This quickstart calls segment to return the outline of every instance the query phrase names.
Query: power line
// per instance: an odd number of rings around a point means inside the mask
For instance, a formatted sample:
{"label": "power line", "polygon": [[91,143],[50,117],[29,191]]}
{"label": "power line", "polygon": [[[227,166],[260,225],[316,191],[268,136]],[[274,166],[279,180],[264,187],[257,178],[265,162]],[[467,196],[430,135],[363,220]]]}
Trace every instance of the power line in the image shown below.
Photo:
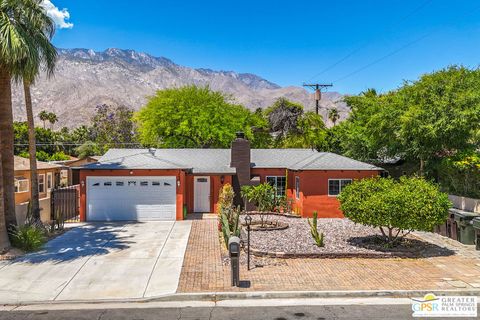
{"label": "power line", "polygon": [[[324,74],[340,64],[345,61],[349,58],[370,45],[368,42],[358,47],[346,55],[327,67],[315,75],[311,77],[308,81],[310,81]],[[426,6],[431,2],[434,0],[426,0],[411,12],[390,26],[390,28],[392,28],[402,23],[418,12]]]}
{"label": "power line", "polygon": [[[388,58],[421,41],[434,33],[439,30],[434,30],[414,40],[407,43],[399,48],[398,48],[383,56],[371,62],[340,78],[334,81],[335,82],[333,83],[342,81],[368,68]],[[480,9],[480,7],[478,7],[466,14],[467,15],[462,15],[461,18],[464,18],[474,14],[474,13]]]}
{"label": "power line", "polygon": [[434,32],[431,32],[427,34],[410,42],[395,50],[387,54],[360,68],[340,78],[335,80],[334,83],[342,81],[366,69],[388,58],[417,43],[431,35]]}
{"label": "power line", "polygon": [[[85,143],[36,143],[36,146],[80,146],[84,144]],[[94,144],[99,145],[141,145],[141,143],[124,143],[126,142],[118,143],[95,143],[94,141]],[[22,144],[20,143],[15,143],[14,146],[29,146],[29,144],[27,143]]]}

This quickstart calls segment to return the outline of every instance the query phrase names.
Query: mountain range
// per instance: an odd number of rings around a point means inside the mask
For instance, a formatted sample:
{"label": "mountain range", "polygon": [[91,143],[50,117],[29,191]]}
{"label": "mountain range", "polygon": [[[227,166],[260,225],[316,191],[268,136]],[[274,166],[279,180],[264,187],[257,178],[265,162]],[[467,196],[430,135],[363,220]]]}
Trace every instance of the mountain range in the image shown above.
{"label": "mountain range", "polygon": [[[265,108],[271,105],[277,98],[282,97],[303,104],[306,110],[314,109],[313,95],[300,86],[282,87],[254,74],[229,71],[218,71],[200,68],[197,69],[179,65],[168,59],[130,50],[111,48],[101,52],[97,52],[89,49],[58,49],[58,59],[54,76],[47,79],[46,74],[41,74],[32,88],[34,115],[44,110],[56,113],[59,120],[55,127],[74,127],[88,123],[97,105],[104,104],[124,105],[135,110],[140,109],[151,95],[160,89],[183,86],[193,84],[201,86],[209,85],[211,89],[229,94],[235,101],[250,109]],[[328,125],[327,113],[329,108],[337,108],[342,119],[348,115],[349,109],[342,101],[342,95],[336,92],[324,92],[322,96],[320,111]],[[15,120],[24,120],[26,116],[22,87],[17,84],[13,89],[13,108]]]}

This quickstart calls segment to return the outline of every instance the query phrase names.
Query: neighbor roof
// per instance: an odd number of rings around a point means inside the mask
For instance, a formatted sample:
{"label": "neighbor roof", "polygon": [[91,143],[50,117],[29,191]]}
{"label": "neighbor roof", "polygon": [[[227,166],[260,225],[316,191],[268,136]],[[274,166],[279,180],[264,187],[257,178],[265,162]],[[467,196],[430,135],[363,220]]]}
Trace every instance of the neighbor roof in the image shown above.
{"label": "neighbor roof", "polygon": [[[14,170],[17,171],[21,171],[30,170],[30,161],[29,159],[17,156],[14,156]],[[62,166],[57,164],[40,161],[37,160],[37,169],[42,169],[40,170],[47,169],[62,168]]]}
{"label": "neighbor roof", "polygon": [[[110,149],[98,162],[85,165],[81,168],[90,169],[188,169],[195,173],[236,174],[236,169],[230,167],[230,149]],[[251,149],[251,168],[287,168],[293,170],[382,170],[381,168],[332,153],[315,151],[310,149]]]}

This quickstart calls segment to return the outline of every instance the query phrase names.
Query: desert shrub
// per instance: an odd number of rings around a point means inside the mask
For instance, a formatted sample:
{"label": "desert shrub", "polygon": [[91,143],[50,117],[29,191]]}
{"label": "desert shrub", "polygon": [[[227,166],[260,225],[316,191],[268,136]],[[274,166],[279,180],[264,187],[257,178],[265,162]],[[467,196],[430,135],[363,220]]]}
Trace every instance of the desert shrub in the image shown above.
{"label": "desert shrub", "polygon": [[233,202],[235,194],[233,188],[230,184],[226,183],[228,184],[223,185],[222,189],[220,190],[218,202],[218,210],[220,213],[224,209],[233,207]]}
{"label": "desert shrub", "polygon": [[232,186],[229,184],[225,184],[220,191],[219,196],[218,206],[218,210],[220,218],[220,223],[223,236],[226,244],[228,245],[228,241],[231,236],[240,236],[240,225],[239,223],[240,209],[233,206],[234,192]]}
{"label": "desert shrub", "polygon": [[357,223],[379,228],[386,242],[392,244],[403,236],[414,230],[432,231],[435,226],[445,221],[451,204],[446,193],[441,193],[437,185],[418,177],[401,177],[398,181],[391,178],[384,178],[376,177],[356,181],[344,188],[338,198],[341,204],[341,209],[346,217]]}
{"label": "desert shrub", "polygon": [[313,211],[313,218],[311,219],[307,219],[308,223],[310,227],[310,232],[315,242],[318,247],[323,247],[324,245],[324,234],[318,232],[318,215],[317,211]]}
{"label": "desert shrub", "polygon": [[276,205],[275,194],[275,188],[267,183],[263,183],[256,186],[243,186],[241,189],[241,195],[245,198],[250,202],[254,204],[260,212],[270,212],[274,210]]}
{"label": "desert shrub", "polygon": [[11,232],[11,239],[13,246],[28,252],[37,250],[43,246],[47,239],[46,238],[45,229],[37,227],[33,225],[22,225],[14,228]]}
{"label": "desert shrub", "polygon": [[247,200],[255,205],[257,209],[260,213],[260,219],[261,227],[264,227],[268,219],[268,213],[272,212],[275,209],[277,202],[275,198],[275,188],[267,183],[263,183],[256,186],[243,186],[241,189],[241,196]]}

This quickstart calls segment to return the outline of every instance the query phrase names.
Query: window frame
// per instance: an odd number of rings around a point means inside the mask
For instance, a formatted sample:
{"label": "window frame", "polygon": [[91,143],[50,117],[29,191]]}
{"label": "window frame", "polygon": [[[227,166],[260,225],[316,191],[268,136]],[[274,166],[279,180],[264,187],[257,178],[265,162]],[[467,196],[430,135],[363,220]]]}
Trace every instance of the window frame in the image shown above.
{"label": "window frame", "polygon": [[[53,173],[51,172],[47,172],[46,177],[46,188],[47,192],[52,190],[53,188]],[[50,183],[50,187],[49,185]]]}
{"label": "window frame", "polygon": [[300,198],[300,178],[299,176],[295,176],[295,196],[298,201]]}
{"label": "window frame", "polygon": [[[38,181],[38,192],[41,193],[45,193],[46,191],[46,184],[45,173],[41,173],[40,175],[39,173],[37,177]],[[42,178],[41,180],[40,178],[41,176]],[[42,183],[41,181],[42,180]]]}
{"label": "window frame", "polygon": [[[17,176],[15,177],[14,178],[15,182],[14,184],[15,190],[18,188],[19,191],[14,191],[16,192],[14,193],[25,193],[30,191],[30,181],[29,179],[22,176]],[[26,183],[26,189],[22,191],[20,189],[20,185],[21,181],[22,183]]]}
{"label": "window frame", "polygon": [[[281,176],[268,175],[270,176],[265,176],[265,182],[268,183],[268,178],[275,178],[275,186],[274,184],[275,191],[275,195],[277,198],[282,197],[286,197],[287,185],[287,177],[285,176],[279,175]],[[283,194],[278,194],[277,189],[278,191],[278,178],[283,178],[285,182],[285,183],[283,190]]]}
{"label": "window frame", "polygon": [[[327,192],[329,197],[337,197],[341,192],[343,188],[342,183],[342,181],[349,181],[349,184],[353,182],[353,179],[351,178],[329,178],[327,184]],[[339,181],[339,190],[338,194],[335,195],[330,193],[330,181]]]}

